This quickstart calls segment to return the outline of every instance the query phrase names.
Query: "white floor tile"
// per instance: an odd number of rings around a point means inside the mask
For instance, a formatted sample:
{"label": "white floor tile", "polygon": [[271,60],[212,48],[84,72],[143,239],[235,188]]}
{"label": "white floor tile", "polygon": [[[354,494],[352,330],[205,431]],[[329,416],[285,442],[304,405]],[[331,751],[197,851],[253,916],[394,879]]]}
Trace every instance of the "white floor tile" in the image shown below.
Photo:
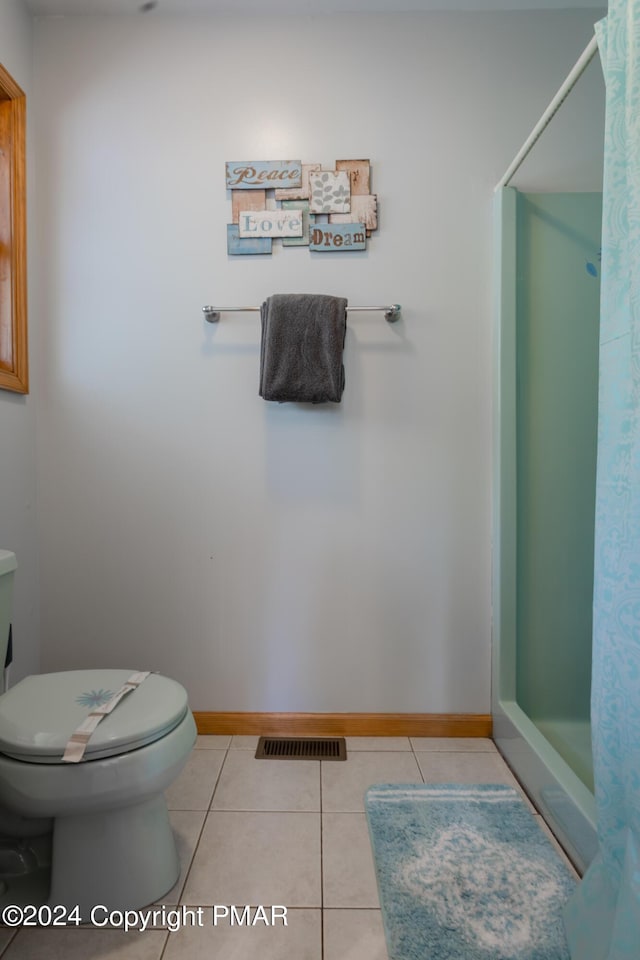
{"label": "white floor tile", "polygon": [[0,928],[0,956],[2,952],[7,946],[16,933],[16,930],[9,928]]}
{"label": "white floor tile", "polygon": [[252,753],[246,750],[237,750],[228,752],[211,804],[211,810],[260,811],[320,811],[320,761],[271,760],[255,759]]}
{"label": "white floor tile", "polygon": [[179,879],[174,886],[167,894],[157,901],[160,904],[178,904],[204,822],[206,814],[204,811],[179,811],[169,811],[170,822],[175,836],[181,868]]}
{"label": "white floor tile", "polygon": [[322,951],[321,940],[321,918],[319,909],[292,909],[287,912],[287,927],[280,923],[267,927],[261,923],[251,927],[233,925],[220,921],[214,926],[208,913],[206,924],[202,928],[186,927],[175,934],[171,934],[163,960],[245,960],[321,960]]}
{"label": "white floor tile", "polygon": [[208,815],[196,854],[181,899],[182,903],[199,905],[218,904],[281,904],[288,907],[317,907],[321,905],[320,886],[320,813],[262,812],[215,812]]}
{"label": "white floor tile", "polygon": [[179,776],[169,788],[165,794],[169,810],[207,810],[210,804],[216,782],[226,753],[220,750],[193,750],[183,770]]}
{"label": "white floor tile", "polygon": [[435,737],[431,738],[413,737],[411,741],[412,748],[417,752],[421,751],[464,752],[483,752],[494,753],[498,751],[491,739],[485,738],[457,738],[453,737],[445,738],[439,738]]}
{"label": "white floor tile", "polygon": [[323,811],[346,812],[364,812],[364,794],[370,785],[383,783],[422,783],[422,775],[412,752],[354,752],[346,762],[321,762],[322,784],[322,807]]}
{"label": "white floor tile", "polygon": [[24,928],[20,930],[3,956],[3,960],[58,960],[160,960],[167,936],[165,931],[126,932],[114,929],[84,928],[67,927],[63,928]]}
{"label": "white floor tile", "polygon": [[375,869],[366,817],[364,813],[324,813],[322,820],[323,875],[324,907],[380,908]]}
{"label": "white floor tile", "polygon": [[324,911],[324,960],[388,960],[384,930],[380,911],[372,909],[368,910],[347,909],[343,910],[328,909]]}
{"label": "white floor tile", "polygon": [[529,807],[533,812],[533,807],[508,767],[499,754],[481,753],[415,752],[425,783],[497,783],[506,784],[517,789]]}
{"label": "white floor tile", "polygon": [[231,735],[198,735],[194,749],[219,749],[224,750],[229,747],[231,740]]}
{"label": "white floor tile", "polygon": [[411,750],[411,745],[408,737],[346,737],[347,755],[351,751],[407,751]]}
{"label": "white floor tile", "polygon": [[233,749],[251,750],[255,753],[258,744],[259,738],[258,736],[241,735],[237,735],[232,737],[230,748]]}
{"label": "white floor tile", "polygon": [[[520,786],[490,740],[471,738],[347,738],[347,762],[254,760],[258,736],[200,736],[184,770],[167,793],[171,822],[176,835],[181,865],[180,881],[159,903],[203,906],[203,925],[186,926],[174,933],[161,929],[126,933],[116,929],[81,928],[0,930],[1,960],[178,960],[263,960],[388,960],[380,911],[375,869],[363,803],[364,791],[374,783],[495,782]],[[211,904],[235,905],[240,914],[245,905],[286,905],[288,926],[233,926],[225,919],[214,926]],[[542,830],[549,836],[569,868],[573,869],[541,817],[536,818]]]}

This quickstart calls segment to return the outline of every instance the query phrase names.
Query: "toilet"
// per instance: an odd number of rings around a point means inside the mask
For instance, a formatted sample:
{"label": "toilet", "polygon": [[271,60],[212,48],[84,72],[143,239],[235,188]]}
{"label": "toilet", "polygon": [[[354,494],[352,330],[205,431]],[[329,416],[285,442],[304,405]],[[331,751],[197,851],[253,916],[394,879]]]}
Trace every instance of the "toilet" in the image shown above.
{"label": "toilet", "polygon": [[[182,769],[194,745],[197,732],[184,687],[169,678],[152,673],[121,700],[93,731],[81,762],[65,763],[62,758],[69,738],[94,707],[103,705],[132,676],[133,670],[91,669],[28,676],[0,696],[0,904],[33,903],[37,895],[36,876],[44,893],[39,902],[71,909],[77,906],[84,921],[88,919],[92,908],[99,905],[111,910],[138,909],[156,901],[173,887],[181,871],[163,794]],[[5,663],[11,613],[12,582],[17,563],[14,553],[0,549],[0,667]]]}

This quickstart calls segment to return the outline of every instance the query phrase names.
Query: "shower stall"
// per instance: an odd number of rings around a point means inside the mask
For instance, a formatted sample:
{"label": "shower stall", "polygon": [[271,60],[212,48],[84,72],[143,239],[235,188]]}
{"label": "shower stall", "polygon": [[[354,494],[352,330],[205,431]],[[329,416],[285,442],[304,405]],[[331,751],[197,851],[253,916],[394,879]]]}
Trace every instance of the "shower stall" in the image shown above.
{"label": "shower stall", "polygon": [[[598,390],[602,138],[593,135],[604,127],[604,85],[597,61],[585,72],[596,50],[591,43],[496,190],[495,204],[496,296],[494,431],[493,643],[493,718],[495,743],[581,873],[597,850],[590,724],[591,643]],[[583,74],[582,96],[573,100],[569,114],[548,125]]]}

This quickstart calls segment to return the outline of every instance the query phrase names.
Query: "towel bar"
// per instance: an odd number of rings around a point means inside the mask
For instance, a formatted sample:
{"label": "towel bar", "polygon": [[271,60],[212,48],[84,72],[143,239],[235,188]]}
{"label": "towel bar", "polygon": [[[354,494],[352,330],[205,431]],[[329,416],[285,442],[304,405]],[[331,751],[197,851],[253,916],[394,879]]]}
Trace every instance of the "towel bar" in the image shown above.
{"label": "towel bar", "polygon": [[[259,312],[261,308],[258,306],[251,306],[227,308],[220,308],[207,305],[202,307],[203,312],[207,321],[211,323],[219,321],[221,313],[234,312]],[[401,305],[397,304],[387,306],[348,306],[346,311],[358,311],[356,312],[369,311],[384,312],[385,318],[388,322],[396,322],[399,318],[401,310]]]}

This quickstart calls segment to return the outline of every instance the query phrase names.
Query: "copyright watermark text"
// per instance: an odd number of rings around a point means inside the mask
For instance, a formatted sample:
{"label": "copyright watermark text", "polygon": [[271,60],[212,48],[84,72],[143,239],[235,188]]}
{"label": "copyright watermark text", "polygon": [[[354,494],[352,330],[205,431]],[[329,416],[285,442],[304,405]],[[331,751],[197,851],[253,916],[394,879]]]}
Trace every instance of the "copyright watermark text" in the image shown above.
{"label": "copyright watermark text", "polygon": [[166,929],[173,933],[184,927],[225,926],[249,927],[258,926],[287,926],[287,907],[280,905],[261,906],[215,905],[211,907],[163,906],[137,910],[111,910],[105,905],[95,905],[87,915],[82,915],[79,906],[68,908],[61,905],[25,906],[9,905],[0,910],[0,923],[9,927],[30,926],[53,927],[78,926],[82,924],[91,924],[96,927],[106,927],[143,932],[148,929]]}

